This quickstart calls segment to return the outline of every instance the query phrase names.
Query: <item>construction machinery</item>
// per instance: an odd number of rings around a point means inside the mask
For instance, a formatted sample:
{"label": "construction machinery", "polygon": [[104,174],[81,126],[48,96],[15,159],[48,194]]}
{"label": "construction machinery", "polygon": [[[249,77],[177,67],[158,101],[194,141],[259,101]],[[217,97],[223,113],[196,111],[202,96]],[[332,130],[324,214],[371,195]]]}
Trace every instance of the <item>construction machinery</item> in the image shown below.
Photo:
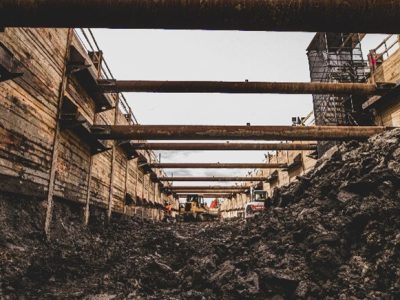
{"label": "construction machinery", "polygon": [[244,207],[244,218],[246,219],[251,218],[262,213],[265,209],[265,207],[267,199],[267,192],[262,190],[255,190],[251,189],[251,202],[246,203]]}
{"label": "construction machinery", "polygon": [[251,197],[252,201],[257,202],[262,202],[264,203],[267,199],[267,192],[263,190],[251,190]]}
{"label": "construction machinery", "polygon": [[184,221],[208,221],[217,219],[219,216],[219,204],[216,208],[214,204],[212,208],[208,206],[204,199],[203,195],[199,194],[188,194],[186,198],[186,202],[181,204],[179,211],[179,220]]}

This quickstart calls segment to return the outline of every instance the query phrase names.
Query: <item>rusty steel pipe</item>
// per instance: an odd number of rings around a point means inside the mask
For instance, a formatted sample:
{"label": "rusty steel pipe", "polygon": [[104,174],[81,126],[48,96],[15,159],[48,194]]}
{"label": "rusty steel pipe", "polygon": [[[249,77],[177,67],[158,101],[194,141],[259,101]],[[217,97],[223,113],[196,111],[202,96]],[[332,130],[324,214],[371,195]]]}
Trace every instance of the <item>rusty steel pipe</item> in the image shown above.
{"label": "rusty steel pipe", "polygon": [[293,150],[302,151],[313,151],[317,149],[317,144],[285,143],[137,143],[131,145],[138,150],[175,150],[173,151],[182,150],[186,150],[191,151],[195,150],[206,151],[216,151],[220,150],[229,151],[237,150],[246,151],[264,151],[285,150],[289,151]]}
{"label": "rusty steel pipe", "polygon": [[147,165],[151,168],[168,169],[186,168],[195,169],[259,169],[270,169],[283,168],[287,168],[287,164],[283,163],[151,163]]}
{"label": "rusty steel pipe", "polygon": [[194,192],[205,193],[228,193],[243,192],[248,190],[251,188],[236,188],[234,189],[230,188],[222,189],[218,187],[210,187],[212,188],[206,187],[199,187],[201,188],[193,187],[186,188],[184,187],[177,187],[179,188],[172,187],[171,190],[172,191],[176,193],[190,193]]}
{"label": "rusty steel pipe", "polygon": [[248,190],[251,188],[237,188],[233,189],[231,188],[221,189],[218,187],[210,187],[212,188],[206,187],[188,187],[190,188],[182,187],[177,187],[179,188],[174,187],[170,187],[170,190],[176,193],[190,193],[194,192],[205,193],[226,193],[243,192]]}
{"label": "rusty steel pipe", "polygon": [[0,0],[0,27],[77,27],[159,29],[191,29],[224,30],[281,31],[341,32],[386,33],[400,33],[400,2],[396,0],[353,0],[349,1],[337,0],[210,0],[162,0],[158,1],[142,0],[5,0]]}
{"label": "rusty steel pipe", "polygon": [[248,190],[242,190],[244,189],[238,190],[203,190],[205,189],[199,190],[195,190],[189,189],[191,190],[179,190],[179,192],[183,192],[189,194],[203,194],[208,193],[206,194],[213,193],[217,193],[226,192],[229,194],[234,194],[247,193]]}
{"label": "rusty steel pipe", "polygon": [[195,125],[97,125],[91,127],[92,135],[100,139],[110,140],[114,139],[121,140],[269,140],[274,141],[278,140],[285,141],[291,140],[298,141],[351,140],[363,140],[368,138],[373,135],[380,133],[391,128],[382,126],[217,126]]}
{"label": "rusty steel pipe", "polygon": [[172,191],[190,190],[217,190],[222,191],[241,190],[245,190],[249,189],[249,187],[231,186],[174,186],[170,187]]}
{"label": "rusty steel pipe", "polygon": [[[199,193],[204,196],[206,195],[209,196],[211,195],[218,196],[227,196],[231,195],[231,193],[224,191],[223,192],[219,192],[205,193]],[[185,196],[189,195],[189,193],[183,192],[176,192],[175,194],[179,196]]]}
{"label": "rusty steel pipe", "polygon": [[[226,198],[231,196],[237,193],[209,193],[205,194],[203,193],[199,193],[205,198]],[[186,197],[191,194],[178,194],[177,196],[180,198],[186,198]]]}
{"label": "rusty steel pipe", "polygon": [[197,181],[199,182],[203,181],[230,182],[236,181],[247,182],[255,182],[264,181],[268,180],[268,177],[160,177],[159,180],[162,181],[170,181],[168,182],[177,181],[186,182],[193,181]]}
{"label": "rusty steel pipe", "polygon": [[106,93],[131,92],[169,93],[226,93],[249,94],[341,94],[364,95],[374,95],[382,92],[375,84],[357,83],[331,83],[309,82],[244,82],[200,81],[118,81],[100,80],[99,83],[101,90]]}

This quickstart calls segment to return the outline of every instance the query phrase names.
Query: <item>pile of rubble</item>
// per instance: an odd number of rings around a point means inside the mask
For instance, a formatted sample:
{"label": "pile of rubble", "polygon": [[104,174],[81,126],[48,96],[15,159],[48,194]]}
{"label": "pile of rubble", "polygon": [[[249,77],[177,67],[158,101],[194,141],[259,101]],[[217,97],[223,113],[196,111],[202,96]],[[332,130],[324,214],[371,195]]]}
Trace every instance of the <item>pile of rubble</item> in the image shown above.
{"label": "pile of rubble", "polygon": [[113,299],[239,299],[328,298],[400,298],[400,130],[395,130],[372,138],[366,143],[351,142],[330,150],[313,171],[289,186],[276,192],[272,199],[273,207],[263,215],[249,222],[196,223],[162,224],[135,219],[116,219],[106,227],[100,215],[88,228],[82,227],[79,212],[68,206],[57,204],[52,239],[48,242],[41,233],[42,223],[40,204],[31,201],[29,205],[14,199],[1,200],[0,229],[0,297],[51,298]]}

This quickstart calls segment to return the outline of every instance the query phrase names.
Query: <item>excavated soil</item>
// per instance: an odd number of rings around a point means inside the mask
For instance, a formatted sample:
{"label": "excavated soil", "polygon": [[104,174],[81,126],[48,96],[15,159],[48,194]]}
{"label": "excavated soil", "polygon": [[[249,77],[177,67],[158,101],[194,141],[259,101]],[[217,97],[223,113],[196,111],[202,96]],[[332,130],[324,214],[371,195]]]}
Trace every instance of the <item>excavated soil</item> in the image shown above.
{"label": "excavated soil", "polygon": [[400,298],[400,129],[371,138],[367,143],[352,142],[330,150],[313,171],[289,186],[276,192],[271,201],[273,205],[265,214],[247,223],[236,221],[218,223],[174,224],[154,223],[137,219],[117,218],[107,226],[102,215],[98,214],[87,229],[81,225],[81,211],[73,206],[57,203],[51,241],[47,241],[42,235],[43,205],[36,201],[4,196],[0,204],[0,298],[43,299],[49,298],[114,299],[326,299]]}

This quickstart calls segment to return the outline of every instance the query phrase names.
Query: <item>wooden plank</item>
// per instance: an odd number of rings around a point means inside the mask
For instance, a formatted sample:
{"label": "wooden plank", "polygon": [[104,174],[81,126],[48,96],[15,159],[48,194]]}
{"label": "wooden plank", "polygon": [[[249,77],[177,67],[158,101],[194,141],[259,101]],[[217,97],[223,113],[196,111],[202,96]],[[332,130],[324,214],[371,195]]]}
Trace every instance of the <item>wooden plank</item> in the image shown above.
{"label": "wooden plank", "polygon": [[129,164],[128,173],[127,192],[134,196],[136,196],[136,186],[137,174],[136,167],[137,163],[135,162],[138,160],[129,160],[128,163]]}
{"label": "wooden plank", "polygon": [[400,98],[399,96],[399,101],[388,106],[385,106],[385,109],[381,111],[380,115],[382,122],[386,126],[400,126]]}
{"label": "wooden plank", "polygon": [[84,88],[78,83],[76,79],[72,77],[69,83],[66,91],[66,95],[76,104],[80,113],[88,120],[94,120],[95,116],[95,105],[93,99],[89,96]]}
{"label": "wooden plank", "polygon": [[17,190],[19,194],[28,196],[32,197],[46,197],[47,191],[43,185],[35,183],[30,180],[22,180],[16,181],[14,176],[9,176],[5,174],[0,174],[0,189],[2,192],[15,193]]}
{"label": "wooden plank", "polygon": [[93,156],[91,156],[90,159],[90,165],[88,175],[86,193],[86,197],[84,213],[84,224],[87,225],[89,224],[90,212],[90,200],[92,185],[92,179],[93,161]]}
{"label": "wooden plank", "polygon": [[92,176],[92,186],[90,200],[91,198],[91,203],[98,204],[96,205],[100,205],[103,207],[108,207],[108,200],[109,184],[103,182],[98,178],[94,176]]}
{"label": "wooden plank", "polygon": [[[48,196],[48,208],[46,212],[46,233],[51,222],[52,201],[54,197],[71,200],[85,204],[85,223],[89,217],[88,213],[91,204],[108,209],[110,196],[112,195],[112,209],[124,212],[125,192],[129,191],[133,195],[141,195],[151,201],[156,201],[156,187],[141,178],[142,173],[138,170],[136,161],[128,162],[119,148],[115,152],[114,173],[110,174],[113,158],[112,154],[108,152],[91,157],[88,148],[81,138],[70,131],[59,132],[56,124],[58,119],[58,110],[60,103],[61,88],[65,83],[64,94],[69,96],[77,106],[80,113],[95,124],[113,124],[117,114],[120,124],[128,125],[120,110],[102,112],[96,116],[94,102],[86,92],[75,80],[70,78],[61,83],[65,75],[65,44],[71,32],[66,29],[49,29],[7,28],[5,33],[0,35],[0,40],[21,60],[25,73],[21,79],[6,82],[0,85],[0,94],[4,100],[0,102],[0,175],[7,176],[7,185],[0,185],[0,189],[10,187],[19,187],[21,182],[28,187],[23,191],[34,194],[33,187],[38,191],[37,195]],[[76,35],[72,34],[72,43],[85,54],[85,50],[77,39]],[[149,160],[149,151],[139,151]],[[110,194],[110,182],[113,186],[113,190]]]}
{"label": "wooden plank", "polygon": [[[112,219],[111,218],[113,206],[113,201],[114,185],[113,181],[114,181],[115,166],[116,162],[116,154],[117,142],[115,141],[114,140],[113,145],[111,151],[112,158],[111,159],[111,164],[109,190],[108,210],[107,213],[108,220]],[[117,98],[115,105],[114,114],[114,118],[113,122],[115,125],[118,124],[118,110],[119,98]]]}
{"label": "wooden plank", "polygon": [[0,103],[0,109],[6,120],[10,117],[19,118],[23,122],[31,123],[32,129],[37,130],[38,136],[33,138],[37,138],[46,144],[48,139],[47,136],[53,136],[55,119],[53,114],[49,115],[44,109],[43,105],[34,100],[25,90],[21,88],[14,82],[9,81],[1,84],[0,87],[0,93],[3,97]]}
{"label": "wooden plank", "polygon": [[[61,80],[63,61],[62,63],[63,56],[59,51],[64,48],[55,46],[62,40],[66,38],[62,33],[57,37],[52,30],[48,30],[47,33],[51,37],[55,44],[50,48],[41,47],[37,45],[42,38],[38,30],[33,31],[28,29],[14,29],[7,32],[2,41],[6,43],[10,50],[14,53],[21,63],[23,67],[24,76],[15,80],[16,83],[27,92],[36,100],[41,102],[43,108],[51,106],[53,118],[56,116],[57,102],[49,101],[51,99],[57,99],[59,86],[57,80]],[[56,58],[62,60],[60,61],[49,64],[50,61]],[[54,50],[48,54],[49,49]],[[26,33],[31,31],[31,35]],[[23,51],[24,48],[28,51]]]}
{"label": "wooden plank", "polygon": [[[50,228],[52,217],[54,199],[53,199],[55,179],[56,173],[58,153],[60,145],[60,125],[57,121],[55,132],[53,144],[52,165],[50,171],[49,185],[48,189],[47,204],[46,212],[45,225],[44,229],[47,236],[51,235],[50,234]],[[68,82],[67,71],[67,62],[69,54],[69,47],[72,40],[73,30],[69,28],[68,37],[66,43],[67,45],[65,53],[65,64],[63,68],[63,76],[61,84],[59,93],[59,97],[57,113],[57,120],[59,119],[61,112],[62,104],[66,87]]]}
{"label": "wooden plank", "polygon": [[85,203],[87,192],[87,179],[90,168],[91,155],[89,146],[82,142],[79,137],[69,130],[61,132],[60,137],[60,149],[57,161],[56,189],[57,191],[56,196],[64,198],[69,198],[65,195],[73,195],[75,201]]}
{"label": "wooden plank", "polygon": [[[129,162],[130,161],[126,160],[125,173],[124,191],[123,196],[126,197],[126,195],[128,191],[128,186],[129,166]],[[123,213],[126,214],[127,208],[126,202],[124,198],[124,206]]]}
{"label": "wooden plank", "polygon": [[[0,85],[0,94],[2,98],[0,105],[0,148],[1,164],[0,173],[14,176],[15,184],[11,183],[11,177],[9,178],[7,186],[12,186],[21,182],[27,186],[31,185],[36,186],[38,190],[46,191],[48,186],[52,141],[54,133],[56,114],[56,107],[58,96],[57,92],[60,86],[64,55],[63,50],[65,46],[59,47],[60,43],[66,39],[67,30],[50,30],[46,29],[36,30],[25,28],[11,29],[7,28],[6,32],[0,35],[0,40],[21,62],[24,73],[24,76],[16,80],[6,82]],[[48,41],[53,38],[53,46],[47,49],[37,45]],[[17,188],[14,192],[21,190]]]}
{"label": "wooden plank", "polygon": [[[400,49],[399,49],[391,55],[381,66],[379,66],[374,74],[374,78],[376,82],[380,82],[385,80],[396,83],[400,82]],[[375,123],[380,125],[389,126],[399,126],[400,122],[400,95],[397,100],[390,101],[393,103],[379,103],[379,106],[376,107],[377,113],[375,119]]]}

